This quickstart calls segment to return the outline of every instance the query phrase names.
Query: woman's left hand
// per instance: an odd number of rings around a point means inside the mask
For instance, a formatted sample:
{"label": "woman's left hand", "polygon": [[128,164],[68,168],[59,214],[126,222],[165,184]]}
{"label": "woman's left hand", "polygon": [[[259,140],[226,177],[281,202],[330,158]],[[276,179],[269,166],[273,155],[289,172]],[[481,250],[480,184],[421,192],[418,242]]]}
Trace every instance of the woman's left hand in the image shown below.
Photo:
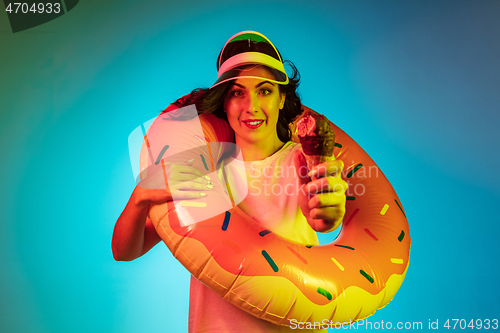
{"label": "woman's left hand", "polygon": [[341,177],[341,175],[344,165],[341,160],[328,161],[318,165],[306,175],[305,172],[299,172],[307,169],[307,164],[304,156],[302,152],[296,151],[294,158],[295,167],[298,171],[299,183],[299,204],[304,215],[313,229],[318,232],[329,232],[339,227],[345,214],[346,192],[348,185]]}

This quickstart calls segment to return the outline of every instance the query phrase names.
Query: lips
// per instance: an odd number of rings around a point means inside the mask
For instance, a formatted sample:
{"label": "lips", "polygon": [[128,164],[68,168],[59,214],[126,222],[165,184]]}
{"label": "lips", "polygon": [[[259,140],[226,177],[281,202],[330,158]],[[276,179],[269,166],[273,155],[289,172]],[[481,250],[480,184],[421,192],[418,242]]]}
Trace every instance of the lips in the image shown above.
{"label": "lips", "polygon": [[243,123],[248,127],[252,129],[254,129],[260,127],[264,122],[264,120],[258,119],[250,119],[246,120],[243,120]]}

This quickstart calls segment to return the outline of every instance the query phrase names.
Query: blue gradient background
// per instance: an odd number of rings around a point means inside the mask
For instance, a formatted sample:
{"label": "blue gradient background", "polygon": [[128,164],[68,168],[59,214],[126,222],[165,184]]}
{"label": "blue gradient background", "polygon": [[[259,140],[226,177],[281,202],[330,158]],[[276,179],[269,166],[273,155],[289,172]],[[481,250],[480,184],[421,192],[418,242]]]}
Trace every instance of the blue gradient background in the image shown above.
{"label": "blue gradient background", "polygon": [[5,12],[0,14],[0,151],[1,155],[0,294],[0,332],[187,332],[189,275],[161,243],[141,259],[127,263],[113,261],[110,244],[113,226],[135,186],[128,155],[127,138],[133,129],[155,116],[173,100],[199,86],[209,86],[216,78],[215,60],[225,40],[236,32],[249,29],[264,33],[301,72],[303,103],[327,116],[348,133],[374,158],[398,192],[410,222],[412,242],[411,262],[405,282],[392,302],[369,319],[373,322],[420,321],[426,328],[429,319],[442,325],[447,318],[470,319],[499,318],[499,220],[500,189],[498,136],[500,91],[500,1],[231,1],[103,1],[81,1],[70,13],[41,26],[12,35]]}

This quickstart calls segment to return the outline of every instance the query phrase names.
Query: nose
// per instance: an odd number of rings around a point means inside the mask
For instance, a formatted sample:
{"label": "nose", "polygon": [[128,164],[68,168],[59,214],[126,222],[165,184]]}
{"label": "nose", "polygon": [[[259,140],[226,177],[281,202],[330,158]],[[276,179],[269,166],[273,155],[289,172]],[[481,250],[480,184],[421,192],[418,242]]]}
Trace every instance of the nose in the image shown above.
{"label": "nose", "polygon": [[247,112],[251,113],[258,112],[260,108],[260,102],[257,96],[250,94],[247,100]]}

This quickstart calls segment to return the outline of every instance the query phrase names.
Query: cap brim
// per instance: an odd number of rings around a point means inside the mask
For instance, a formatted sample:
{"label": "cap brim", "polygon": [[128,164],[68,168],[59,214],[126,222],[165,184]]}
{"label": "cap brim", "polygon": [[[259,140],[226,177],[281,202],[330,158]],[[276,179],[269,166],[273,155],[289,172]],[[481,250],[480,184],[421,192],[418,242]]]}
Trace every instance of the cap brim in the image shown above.
{"label": "cap brim", "polygon": [[276,84],[285,85],[289,83],[288,76],[280,71],[269,67],[265,66],[268,71],[276,78],[274,79],[270,79],[266,77],[252,76],[244,75],[240,75],[242,74],[241,70],[237,69],[237,68],[229,70],[222,74],[214,84],[209,88],[211,89],[218,85],[228,81],[234,80],[240,78],[251,78],[262,79]]}

